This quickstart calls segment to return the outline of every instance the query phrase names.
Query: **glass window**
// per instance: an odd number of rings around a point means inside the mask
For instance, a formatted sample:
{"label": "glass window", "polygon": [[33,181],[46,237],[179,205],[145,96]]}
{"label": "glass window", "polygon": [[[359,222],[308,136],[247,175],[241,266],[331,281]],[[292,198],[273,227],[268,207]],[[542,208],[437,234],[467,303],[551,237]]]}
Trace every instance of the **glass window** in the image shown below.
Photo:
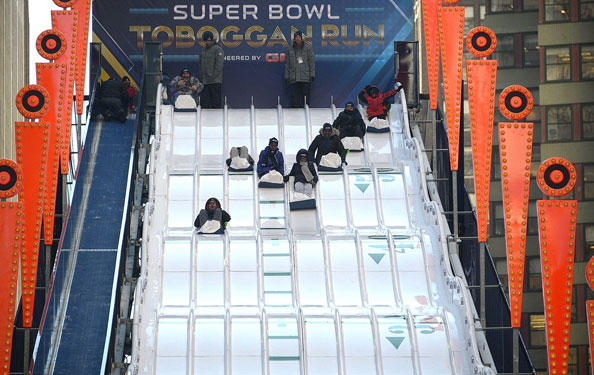
{"label": "glass window", "polygon": [[539,8],[539,0],[523,0],[523,9],[526,10],[538,10]]}
{"label": "glass window", "polygon": [[546,346],[545,320],[544,314],[531,314],[529,319],[530,323],[530,345],[534,347],[535,346]]}
{"label": "glass window", "polygon": [[565,47],[559,47],[547,48],[545,54],[546,76],[546,81],[556,81],[569,80],[571,77],[570,70],[571,72],[570,61],[570,46]]}
{"label": "glass window", "polygon": [[490,11],[493,12],[512,12],[514,9],[514,0],[491,0],[490,3]]}
{"label": "glass window", "polygon": [[547,139],[550,141],[564,141],[572,139],[572,118],[571,105],[565,105],[563,106],[552,106],[547,108]]}
{"label": "glass window", "polygon": [[545,21],[561,22],[565,22],[569,21],[569,16],[570,12],[569,8],[570,0],[544,0],[545,12]]}
{"label": "glass window", "polygon": [[531,66],[539,66],[539,53],[537,48],[538,44],[538,33],[531,33],[529,34],[523,34],[523,56],[524,66],[528,67]]}
{"label": "glass window", "polygon": [[583,186],[584,196],[583,194],[584,199],[594,199],[594,164],[583,164]]}
{"label": "glass window", "polygon": [[515,65],[515,34],[503,34],[497,36],[497,48],[493,54],[493,58],[497,60],[499,68],[512,67]]}
{"label": "glass window", "polygon": [[[531,171],[531,177],[536,177],[538,169],[541,163],[541,148],[540,144],[536,144],[533,142],[532,154]],[[536,136],[540,137],[540,133]]]}
{"label": "glass window", "polygon": [[582,0],[578,3],[580,3],[580,18],[581,20],[585,20],[594,19],[594,0]]}
{"label": "glass window", "polygon": [[528,261],[528,290],[542,290],[542,278],[541,271],[540,258],[536,257],[537,258],[529,258]]}
{"label": "glass window", "polygon": [[[585,260],[588,261],[593,254],[594,256],[594,224],[585,224],[584,227],[584,239],[586,251],[587,256]],[[590,288],[585,288],[588,289]]]}
{"label": "glass window", "polygon": [[582,107],[582,138],[586,140],[590,140],[594,139],[594,104],[583,104]]}
{"label": "glass window", "polygon": [[585,45],[580,47],[581,52],[580,53],[580,57],[581,79],[587,80],[594,79],[594,45]]}
{"label": "glass window", "polygon": [[474,28],[474,7],[475,6],[471,5],[469,6],[465,6],[465,27],[464,25],[465,34],[467,34],[470,30]]}

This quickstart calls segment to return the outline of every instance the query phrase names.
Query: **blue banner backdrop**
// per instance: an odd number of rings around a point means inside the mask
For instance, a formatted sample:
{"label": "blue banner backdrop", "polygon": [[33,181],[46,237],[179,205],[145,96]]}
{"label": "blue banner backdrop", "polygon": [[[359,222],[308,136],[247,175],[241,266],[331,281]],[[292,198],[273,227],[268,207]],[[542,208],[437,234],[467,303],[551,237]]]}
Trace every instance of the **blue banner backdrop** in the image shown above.
{"label": "blue banner backdrop", "polygon": [[333,96],[335,104],[339,107],[349,100],[356,100],[357,93],[366,85],[373,84],[386,91],[392,87],[394,74],[393,41],[412,40],[412,0],[381,0],[279,1],[275,3],[258,0],[243,2],[221,0],[217,2],[156,0],[94,0],[93,32],[95,41],[103,43],[102,53],[105,72],[111,76],[127,74],[138,81],[142,66],[143,42],[154,41],[163,42],[163,69],[173,78],[183,67],[197,73],[204,30],[210,30],[223,46],[226,60],[224,66],[223,93],[231,107],[248,107],[252,96],[257,107],[276,107],[279,95],[283,106],[289,106],[289,90],[284,81],[284,54],[292,40],[293,32],[300,29],[305,35],[306,41],[312,44],[316,59],[316,79],[312,84],[311,107],[328,107]]}

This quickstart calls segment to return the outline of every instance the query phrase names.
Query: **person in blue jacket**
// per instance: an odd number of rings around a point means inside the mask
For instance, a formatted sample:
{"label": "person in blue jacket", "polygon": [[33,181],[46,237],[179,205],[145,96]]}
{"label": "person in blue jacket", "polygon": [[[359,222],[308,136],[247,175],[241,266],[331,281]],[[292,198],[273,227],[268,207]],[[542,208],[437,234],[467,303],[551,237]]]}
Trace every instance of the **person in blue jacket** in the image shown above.
{"label": "person in blue jacket", "polygon": [[257,168],[258,177],[260,178],[272,170],[276,170],[282,175],[284,175],[284,160],[282,152],[278,148],[278,144],[279,142],[277,138],[273,137],[274,138],[270,138],[268,146],[260,152],[259,157]]}

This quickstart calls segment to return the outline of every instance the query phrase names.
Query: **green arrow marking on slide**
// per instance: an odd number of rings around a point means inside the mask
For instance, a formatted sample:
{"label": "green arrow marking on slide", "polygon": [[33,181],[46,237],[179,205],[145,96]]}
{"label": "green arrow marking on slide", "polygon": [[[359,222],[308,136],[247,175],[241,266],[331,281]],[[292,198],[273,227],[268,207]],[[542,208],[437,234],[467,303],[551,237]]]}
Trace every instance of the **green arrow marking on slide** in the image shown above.
{"label": "green arrow marking on slide", "polygon": [[385,254],[378,253],[372,254],[370,252],[369,256],[377,263],[375,264],[379,264],[385,255]]}
{"label": "green arrow marking on slide", "polygon": [[356,182],[355,186],[363,193],[365,193],[365,192],[369,186],[369,183],[357,184]]}
{"label": "green arrow marking on slide", "polygon": [[400,345],[401,345],[405,338],[406,337],[386,337],[389,342],[398,350]]}

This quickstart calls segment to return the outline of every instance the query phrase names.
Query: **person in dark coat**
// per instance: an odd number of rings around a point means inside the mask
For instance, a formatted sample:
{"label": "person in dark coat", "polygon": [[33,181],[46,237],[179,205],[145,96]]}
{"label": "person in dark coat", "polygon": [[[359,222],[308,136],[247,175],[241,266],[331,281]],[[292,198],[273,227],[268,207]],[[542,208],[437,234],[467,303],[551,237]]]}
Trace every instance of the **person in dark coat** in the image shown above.
{"label": "person in dark coat", "polygon": [[126,89],[120,80],[110,78],[100,84],[96,92],[96,97],[93,106],[93,119],[100,113],[106,121],[110,121],[115,115],[122,124],[126,120],[129,97]]}
{"label": "person in dark coat", "polygon": [[325,123],[320,131],[320,134],[315,137],[308,149],[311,158],[319,165],[321,157],[329,153],[338,153],[341,159],[343,164],[347,164],[345,159],[346,157],[346,151],[336,131],[333,131],[333,127],[329,123]]}
{"label": "person in dark coat", "polygon": [[391,105],[388,99],[400,91],[404,87],[399,83],[397,83],[398,88],[382,94],[379,93],[379,88],[376,86],[367,85],[358,95],[360,101],[368,105],[367,110],[368,120],[371,120],[376,117],[382,119],[386,119],[386,117]]}
{"label": "person in dark coat", "polygon": [[207,108],[220,109],[222,106],[222,86],[223,74],[224,52],[221,45],[214,40],[214,34],[210,31],[205,31],[202,35],[205,45],[202,49],[200,57],[200,74],[204,87],[201,96],[201,104],[202,108]]}
{"label": "person in dark coat", "polygon": [[296,163],[294,163],[289,174],[283,177],[285,182],[289,181],[290,176],[294,176],[294,187],[295,191],[311,197],[313,188],[318,180],[317,172],[312,162],[308,151],[304,149],[300,149],[296,156]]}
{"label": "person in dark coat", "polygon": [[203,89],[204,85],[200,82],[198,78],[194,76],[190,73],[189,69],[182,69],[179,75],[173,78],[169,84],[169,85],[173,92],[173,102],[175,102],[179,95],[190,95],[197,103],[197,97],[199,92]]}
{"label": "person in dark coat", "polygon": [[315,59],[312,47],[309,43],[305,43],[303,39],[303,33],[297,30],[294,34],[292,46],[287,49],[285,61],[285,73],[284,77],[286,82],[290,87],[291,91],[291,103],[293,108],[303,108],[305,103],[309,104],[311,82],[315,79]]}
{"label": "person in dark coat", "polygon": [[341,139],[345,137],[357,137],[361,138],[365,135],[366,126],[361,115],[358,110],[354,107],[354,103],[350,101],[346,103],[344,111],[340,112],[338,116],[333,123],[332,126],[340,131],[339,138]]}
{"label": "person in dark coat", "polygon": [[221,209],[221,205],[217,198],[212,197],[208,199],[205,205],[205,208],[200,210],[200,211],[194,222],[194,227],[200,229],[207,221],[211,220],[215,220],[221,223],[221,228],[225,228],[227,224],[231,219],[231,217],[226,211]]}
{"label": "person in dark coat", "polygon": [[269,139],[269,145],[265,149],[261,151],[259,156],[257,169],[258,177],[260,178],[272,170],[276,170],[282,175],[284,175],[284,158],[282,152],[278,148],[278,139],[274,137]]}

